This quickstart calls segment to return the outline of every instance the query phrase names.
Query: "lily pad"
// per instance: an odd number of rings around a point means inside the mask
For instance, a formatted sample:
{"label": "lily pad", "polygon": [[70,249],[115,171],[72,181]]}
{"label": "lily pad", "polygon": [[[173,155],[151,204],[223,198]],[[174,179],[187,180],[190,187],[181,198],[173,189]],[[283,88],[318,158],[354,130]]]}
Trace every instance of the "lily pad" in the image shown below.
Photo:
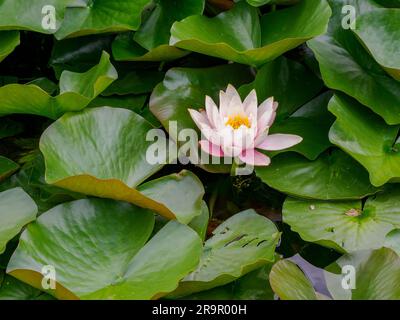
{"label": "lily pad", "polygon": [[301,136],[303,139],[302,143],[285,150],[273,152],[270,154],[275,155],[280,153],[294,151],[306,157],[311,160],[317,159],[320,154],[332,146],[329,140],[328,135],[330,128],[334,121],[334,117],[328,112],[328,104],[332,96],[332,92],[325,92],[304,105],[287,118],[276,121],[269,131],[272,133],[283,133]]}
{"label": "lily pad", "polygon": [[210,289],[227,284],[244,275],[268,263],[274,261],[275,248],[280,238],[280,234],[273,222],[262,216],[257,214],[254,210],[246,210],[231,217],[215,229],[211,238],[205,242],[202,256],[199,264],[196,269],[182,280],[177,290],[172,293],[169,297],[185,296],[189,294]]}
{"label": "lily pad", "polygon": [[400,211],[399,206],[395,204],[400,198],[400,189],[394,187],[393,189],[369,198],[366,202],[356,201],[334,202],[322,201],[300,200],[289,198],[285,201],[283,209],[283,221],[291,226],[292,230],[299,233],[303,240],[310,242],[316,242],[322,245],[336,249],[341,252],[351,252],[359,250],[374,249],[380,248],[384,245],[387,234],[394,229],[400,228]]}
{"label": "lily pad", "polygon": [[0,156],[0,182],[2,181],[19,169],[19,165],[14,162],[11,160],[2,156]]}
{"label": "lily pad", "polygon": [[177,219],[183,223],[188,223],[196,216],[200,215],[204,189],[199,179],[193,174],[187,171],[163,177],[141,184],[148,178],[162,168],[164,163],[151,164],[147,156],[147,151],[154,142],[146,140],[146,135],[154,127],[140,116],[129,110],[117,108],[104,107],[87,109],[79,113],[67,114],[54,123],[43,133],[40,143],[40,148],[45,158],[46,164],[46,182],[73,191],[104,198],[108,198],[130,202],[143,207],[152,209],[170,219]]}
{"label": "lily pad", "polygon": [[152,212],[125,203],[102,199],[92,199],[77,201],[60,205],[41,215],[35,222],[30,224],[21,236],[19,244],[8,265],[7,272],[13,276],[37,288],[41,288],[43,266],[53,266],[56,273],[56,289],[48,292],[59,299],[153,299],[158,298],[175,289],[180,279],[197,266],[201,252],[201,240],[191,228],[174,221],[170,222],[148,241],[154,225],[154,216]]}
{"label": "lily pad", "polygon": [[65,13],[65,18],[60,28],[55,35],[57,39],[62,39],[68,37],[74,37],[92,34],[137,30],[141,23],[141,19],[142,11],[152,2],[149,0],[121,0],[117,1],[111,0],[93,0],[77,5],[72,5],[68,7]]}
{"label": "lily pad", "polygon": [[20,43],[20,36],[18,31],[1,31],[0,34],[0,62],[4,60]]}
{"label": "lily pad", "polygon": [[51,96],[37,85],[32,85],[11,84],[0,87],[0,99],[2,102],[0,108],[0,115],[14,114],[16,113],[40,115],[54,119],[69,111],[78,111],[84,108],[96,97],[103,91],[118,77],[115,69],[110,62],[108,53],[104,52],[98,65],[84,73],[75,73],[67,71],[63,72],[60,81],[60,94],[55,97]]}
{"label": "lily pad", "polygon": [[295,61],[286,58],[282,56],[273,61],[266,64],[257,72],[256,79],[251,83],[242,86],[239,91],[243,99],[249,94],[252,89],[256,90],[258,100],[260,103],[271,97],[280,104],[277,110],[277,121],[287,118],[299,108],[312,99],[320,92],[323,87],[323,82],[319,79],[309,70],[301,64]]}
{"label": "lily pad", "polygon": [[345,16],[342,12],[342,8],[346,5],[350,5],[354,7],[358,16],[375,11],[379,6],[371,0],[328,0],[333,10],[333,15],[330,21],[328,32],[324,35],[309,41],[308,44],[315,54],[320,66],[322,76],[325,83],[330,88],[341,91],[353,97],[366,106],[385,119],[388,124],[400,124],[400,83],[387,74],[382,68],[369,54],[351,30],[345,30],[342,26],[342,22]]}
{"label": "lily pad", "polygon": [[7,242],[9,241],[21,231],[22,227],[35,219],[38,209],[33,200],[20,188],[15,188],[0,193],[0,217],[1,221],[0,230],[0,254],[4,252]]}
{"label": "lily pad", "polygon": [[265,167],[256,167],[256,175],[265,183],[271,187],[289,195],[302,198],[328,200],[360,199],[375,193],[379,190],[370,184],[367,171],[348,155],[340,150],[335,149],[324,152],[315,161],[311,161],[302,156],[292,153],[287,153],[281,154],[273,158],[271,166]]}
{"label": "lily pad", "polygon": [[172,27],[170,44],[180,48],[254,66],[260,66],[265,63],[273,60],[284,53],[298,46],[308,40],[325,32],[331,12],[328,3],[324,0],[312,0],[308,1],[302,1],[299,5],[269,13],[259,18],[257,9],[249,5],[244,1],[237,3],[231,10],[224,12],[213,18],[198,15],[189,17],[179,22],[175,22]]}
{"label": "lily pad", "polygon": [[329,105],[329,109],[337,118],[329,133],[330,142],[338,146],[360,163],[368,170],[372,184],[376,186],[381,186],[390,181],[400,181],[400,148],[398,138],[399,126],[388,126],[381,118],[365,108],[356,101],[343,95],[335,95]]}
{"label": "lily pad", "polygon": [[288,260],[282,260],[274,264],[272,268],[271,272],[269,276],[271,287],[281,300],[317,300],[317,296],[311,283],[304,273],[300,269],[296,264]]}
{"label": "lily pad", "polygon": [[361,15],[357,20],[357,27],[354,31],[375,59],[391,76],[400,81],[400,59],[396,49],[400,47],[400,10],[396,9],[378,9]]}

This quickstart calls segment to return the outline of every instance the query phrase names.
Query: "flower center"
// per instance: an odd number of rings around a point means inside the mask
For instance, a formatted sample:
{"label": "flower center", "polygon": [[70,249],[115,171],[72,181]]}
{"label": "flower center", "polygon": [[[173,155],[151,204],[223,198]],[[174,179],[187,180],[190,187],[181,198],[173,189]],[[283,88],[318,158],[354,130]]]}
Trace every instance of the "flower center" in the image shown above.
{"label": "flower center", "polygon": [[248,117],[244,115],[237,114],[229,117],[226,123],[226,125],[232,126],[231,127],[235,130],[239,128],[243,125],[250,129],[251,126],[250,121]]}

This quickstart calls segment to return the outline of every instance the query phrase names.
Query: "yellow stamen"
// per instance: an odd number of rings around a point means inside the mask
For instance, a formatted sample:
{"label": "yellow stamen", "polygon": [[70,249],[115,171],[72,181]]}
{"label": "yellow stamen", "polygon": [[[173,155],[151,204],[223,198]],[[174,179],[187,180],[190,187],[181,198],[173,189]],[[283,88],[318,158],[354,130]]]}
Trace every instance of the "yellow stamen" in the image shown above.
{"label": "yellow stamen", "polygon": [[237,115],[230,116],[225,124],[230,126],[235,130],[239,128],[243,125],[250,129],[251,126],[250,121],[248,117],[244,115],[236,114]]}

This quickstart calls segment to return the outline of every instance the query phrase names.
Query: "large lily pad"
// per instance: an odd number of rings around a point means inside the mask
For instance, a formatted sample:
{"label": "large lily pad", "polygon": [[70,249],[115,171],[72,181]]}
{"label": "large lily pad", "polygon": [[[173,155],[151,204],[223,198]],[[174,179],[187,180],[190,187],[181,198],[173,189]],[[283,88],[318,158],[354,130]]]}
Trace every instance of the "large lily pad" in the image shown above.
{"label": "large lily pad", "polygon": [[396,48],[400,48],[400,10],[396,9],[378,9],[361,15],[357,20],[357,27],[354,31],[368,49],[378,63],[384,67],[386,71],[396,79],[400,81],[400,59]]}
{"label": "large lily pad", "polygon": [[331,126],[334,121],[334,117],[328,112],[328,105],[329,101],[332,96],[332,92],[325,92],[307,103],[293,113],[292,115],[285,119],[278,119],[270,129],[270,133],[282,133],[300,135],[303,139],[302,143],[285,150],[273,152],[270,154],[275,155],[280,153],[293,151],[301,154],[311,160],[315,160],[318,156],[332,145],[329,140],[328,135]]}
{"label": "large lily pad", "polygon": [[279,58],[266,64],[257,72],[256,79],[251,83],[242,86],[239,91],[243,99],[249,94],[252,89],[256,90],[258,100],[260,103],[273,96],[275,101],[279,102],[279,107],[277,111],[277,121],[281,120],[288,117],[300,107],[311,100],[321,91],[323,84],[321,80],[316,77],[313,73],[301,64],[295,61],[280,56]]}
{"label": "large lily pad", "polygon": [[180,22],[175,22],[171,30],[172,35],[170,44],[180,48],[205,54],[249,65],[259,66],[276,58],[287,51],[296,47],[306,41],[325,32],[331,12],[328,3],[324,0],[303,1],[297,6],[269,13],[259,18],[257,9],[248,5],[245,1],[238,2],[231,10],[224,12],[213,18],[198,15],[186,18]]}
{"label": "large lily pad", "polygon": [[199,264],[195,270],[184,278],[177,289],[171,296],[184,296],[196,292],[202,291],[227,284],[249,272],[258,268],[261,266],[274,261],[275,248],[280,238],[280,234],[273,222],[262,216],[257,214],[254,210],[246,210],[231,217],[215,229],[211,238],[205,242],[202,256]]}
{"label": "large lily pad", "polygon": [[196,216],[200,214],[204,189],[198,178],[190,172],[186,171],[157,179],[141,184],[145,180],[163,167],[164,163],[151,164],[146,157],[148,148],[155,142],[146,140],[146,135],[154,127],[140,116],[129,110],[116,108],[104,107],[85,110],[81,113],[67,114],[54,123],[43,133],[40,143],[40,148],[45,157],[46,165],[46,181],[51,184],[80,193],[130,202],[140,206],[154,210],[170,219],[177,219],[184,223],[188,223]]}
{"label": "large lily pad", "polygon": [[20,43],[20,36],[18,31],[1,31],[0,34],[0,62],[4,60]]}
{"label": "large lily pad", "polygon": [[79,5],[70,5],[65,12],[65,18],[60,28],[56,34],[57,39],[62,39],[68,37],[73,37],[91,34],[137,30],[141,23],[141,18],[142,12],[146,6],[150,4],[151,0],[121,0],[117,1],[111,0],[93,0],[83,2]]}
{"label": "large lily pad", "polygon": [[336,95],[330,102],[329,109],[337,118],[329,133],[330,141],[345,151],[360,163],[368,170],[372,184],[379,187],[389,181],[399,181],[400,177],[400,155],[399,142],[397,138],[399,130],[399,126],[388,126],[382,119],[365,108],[356,101],[343,95]]}
{"label": "large lily pad", "polygon": [[0,193],[0,218],[1,222],[0,227],[0,254],[4,252],[7,242],[19,233],[23,226],[24,226],[35,219],[38,209],[33,200],[20,188],[15,188]]}
{"label": "large lily pad", "polygon": [[169,223],[148,241],[154,227],[154,216],[152,212],[125,203],[102,199],[93,199],[77,201],[60,205],[40,216],[34,223],[30,224],[21,236],[19,245],[8,264],[7,273],[37,288],[41,288],[42,272],[43,266],[53,266],[56,273],[56,289],[48,292],[61,299],[150,299],[158,298],[176,288],[180,279],[197,266],[201,252],[201,241],[196,232],[186,226],[174,221]]}
{"label": "large lily pad", "polygon": [[18,113],[39,115],[51,118],[56,119],[68,111],[77,111],[84,108],[117,78],[117,72],[110,62],[108,53],[104,52],[98,65],[84,73],[75,73],[67,71],[63,72],[60,81],[60,94],[55,97],[51,96],[39,86],[30,84],[26,85],[16,84],[11,84],[0,87],[0,99],[2,102],[0,106],[0,115],[4,115]]}
{"label": "large lily pad", "polygon": [[363,46],[357,39],[356,35],[350,30],[346,30],[342,27],[342,23],[344,16],[341,9],[346,5],[351,5],[355,7],[358,16],[376,10],[379,6],[371,0],[329,0],[330,4],[333,10],[333,15],[330,21],[329,30],[326,34],[322,36],[309,41],[308,45],[314,52],[320,66],[322,76],[327,86],[333,89],[339,90],[355,98],[360,102],[371,109],[376,113],[383,117],[388,124],[400,124],[400,83],[388,75],[376,61],[371,57]]}
{"label": "large lily pad", "polygon": [[304,241],[315,242],[330,247],[334,248],[342,252],[351,252],[359,250],[372,249],[377,249],[384,245],[387,234],[391,231],[400,227],[400,212],[399,205],[396,204],[400,197],[400,189],[395,188],[368,199],[365,203],[360,201],[332,202],[322,201],[300,200],[289,198],[285,201],[283,209],[283,221],[291,226],[292,230],[298,232]]}
{"label": "large lily pad", "polygon": [[360,199],[368,195],[376,193],[378,189],[372,186],[369,181],[368,174],[365,169],[345,153],[336,149],[327,151],[319,156],[315,161],[311,161],[302,156],[292,153],[287,153],[281,154],[273,158],[271,166],[265,167],[256,167],[256,175],[261,178],[263,182],[275,189],[292,196],[303,198],[326,200]]}

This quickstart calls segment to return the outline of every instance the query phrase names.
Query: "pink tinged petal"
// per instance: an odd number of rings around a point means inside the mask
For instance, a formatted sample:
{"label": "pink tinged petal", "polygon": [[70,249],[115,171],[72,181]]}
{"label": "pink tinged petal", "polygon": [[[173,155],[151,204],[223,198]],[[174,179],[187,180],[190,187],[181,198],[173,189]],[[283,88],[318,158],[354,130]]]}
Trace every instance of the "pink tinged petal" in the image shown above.
{"label": "pink tinged petal", "polygon": [[244,110],[242,102],[240,97],[237,91],[233,86],[229,84],[228,86],[225,94],[221,93],[220,94],[220,113],[223,119],[227,118],[231,115],[242,114],[244,114]]}
{"label": "pink tinged petal", "polygon": [[250,117],[251,114],[253,117],[253,119],[255,119],[257,115],[257,109],[258,105],[256,91],[253,89],[248,95],[245,99],[243,103],[244,110],[247,116]]}
{"label": "pink tinged petal", "polygon": [[204,111],[200,112],[193,109],[188,109],[191,116],[193,120],[200,130],[203,127],[210,127],[210,123]]}
{"label": "pink tinged petal", "polygon": [[256,146],[259,149],[271,151],[276,151],[286,149],[294,146],[301,142],[304,139],[301,137],[296,135],[286,134],[274,134],[268,136],[260,143]]}
{"label": "pink tinged petal", "polygon": [[241,155],[239,155],[239,159],[244,162],[250,165],[257,166],[268,166],[271,162],[270,158],[264,154],[253,149],[249,149],[244,151],[243,151]]}
{"label": "pink tinged petal", "polygon": [[202,150],[208,154],[209,154],[216,157],[223,157],[224,155],[223,151],[222,151],[221,147],[217,146],[206,140],[199,141]]}
{"label": "pink tinged petal", "polygon": [[270,120],[268,124],[268,127],[271,127],[274,122],[276,118],[276,111],[279,105],[279,103],[278,102],[274,102],[273,107],[274,112],[273,113],[272,118],[271,116]]}
{"label": "pink tinged petal", "polygon": [[218,108],[214,101],[208,96],[206,96],[206,111],[208,119],[212,127],[213,126],[215,128],[220,128],[223,124],[222,119],[220,116]]}
{"label": "pink tinged petal", "polygon": [[274,107],[274,103],[273,96],[262,103],[258,109],[258,124],[257,122],[258,133],[265,131],[267,127],[269,127],[275,116],[276,110]]}

